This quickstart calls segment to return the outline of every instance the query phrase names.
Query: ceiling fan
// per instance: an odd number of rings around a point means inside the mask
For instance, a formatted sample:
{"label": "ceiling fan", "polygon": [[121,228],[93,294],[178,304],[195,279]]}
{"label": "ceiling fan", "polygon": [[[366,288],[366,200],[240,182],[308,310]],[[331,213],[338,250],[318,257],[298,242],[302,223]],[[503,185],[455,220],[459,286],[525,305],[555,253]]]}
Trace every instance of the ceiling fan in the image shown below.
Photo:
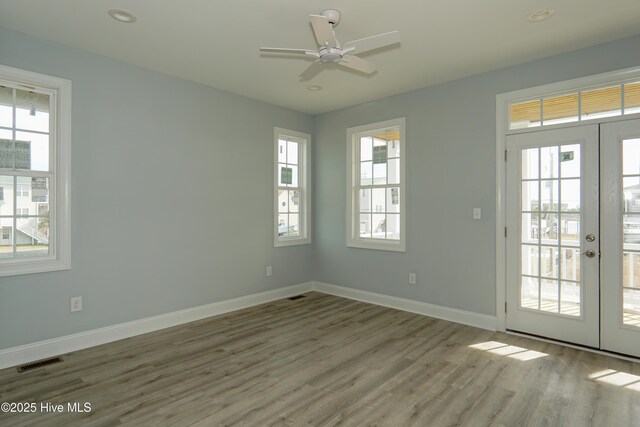
{"label": "ceiling fan", "polygon": [[333,9],[323,10],[320,15],[310,15],[310,21],[318,46],[317,50],[261,47],[260,52],[273,53],[298,54],[312,57],[317,59],[300,75],[301,80],[308,80],[317,74],[326,63],[336,63],[342,66],[370,75],[376,71],[375,67],[369,62],[355,55],[401,42],[399,31],[393,31],[357,40],[351,41],[341,45],[335,35],[334,28],[338,26],[341,16],[340,11]]}

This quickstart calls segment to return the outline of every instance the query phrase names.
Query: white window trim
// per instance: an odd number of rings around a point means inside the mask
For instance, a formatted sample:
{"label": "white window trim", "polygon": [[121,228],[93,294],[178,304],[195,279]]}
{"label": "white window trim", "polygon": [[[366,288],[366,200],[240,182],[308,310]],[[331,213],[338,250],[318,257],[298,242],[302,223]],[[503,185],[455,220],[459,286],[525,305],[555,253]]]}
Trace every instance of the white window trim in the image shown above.
{"label": "white window trim", "polygon": [[16,259],[0,260],[0,276],[8,276],[71,269],[71,247],[70,188],[71,148],[71,81],[28,71],[0,65],[0,77],[28,87],[35,86],[52,91],[55,100],[56,114],[56,122],[51,124],[50,137],[52,141],[50,152],[51,159],[50,164],[55,180],[50,187],[49,201],[55,201],[55,210],[51,212],[50,224],[56,224],[52,229],[53,243],[49,248],[49,256],[30,259]]}
{"label": "white window trim", "polygon": [[551,129],[555,129],[636,119],[640,118],[640,113],[553,125],[509,130],[509,104],[547,96],[617,84],[640,79],[640,67],[633,67],[625,69],[548,84],[500,94],[496,95],[496,330],[501,331],[506,331],[506,234],[506,170],[505,166],[506,144],[507,135],[544,131]]}
{"label": "white window trim", "polygon": [[[274,159],[273,163],[274,169],[274,184],[273,197],[274,201],[273,210],[273,229],[274,247],[285,247],[289,246],[311,244],[311,178],[310,167],[311,135],[278,127],[274,127]],[[299,166],[302,170],[299,177],[302,192],[300,212],[300,236],[292,237],[284,237],[278,235],[278,197],[277,193],[279,178],[278,174],[279,170],[278,165],[278,141],[280,136],[291,137],[303,141],[300,145],[299,156],[300,162]]]}
{"label": "white window trim", "polygon": [[[406,231],[407,227],[406,216],[406,195],[405,162],[407,155],[405,125],[405,117],[354,127],[347,129],[347,184],[346,193],[347,197],[346,206],[347,231],[346,240],[347,247],[402,252],[406,252]],[[386,129],[392,127],[398,127],[400,132],[400,207],[400,240],[366,239],[360,238],[358,234],[359,226],[359,214],[356,210],[357,199],[356,188],[360,166],[356,167],[357,151],[356,139],[358,135]]]}

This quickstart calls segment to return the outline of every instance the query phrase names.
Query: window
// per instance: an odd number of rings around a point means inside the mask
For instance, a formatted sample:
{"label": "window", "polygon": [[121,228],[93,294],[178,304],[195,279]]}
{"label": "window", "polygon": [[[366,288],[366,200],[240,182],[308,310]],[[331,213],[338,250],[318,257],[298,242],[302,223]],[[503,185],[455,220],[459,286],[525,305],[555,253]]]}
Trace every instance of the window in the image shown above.
{"label": "window", "polygon": [[310,185],[309,164],[310,148],[310,135],[284,129],[274,128],[275,151],[274,160],[275,165],[274,226],[274,247],[285,246],[310,243],[310,198],[309,191]]}
{"label": "window", "polygon": [[0,66],[0,186],[2,190],[0,209],[0,226],[2,230],[2,239],[0,243],[0,276],[58,270],[70,268],[69,170],[70,164],[70,117],[71,85],[69,81],[7,67]]}
{"label": "window", "polygon": [[632,80],[613,85],[609,84],[602,87],[588,88],[581,90],[575,90],[559,95],[554,94],[509,104],[509,130],[534,127],[547,126],[565,123],[578,122],[603,118],[635,114],[640,112],[640,81]]}
{"label": "window", "polygon": [[405,252],[406,231],[405,212],[405,161],[406,153],[404,141],[405,118],[403,118],[347,129],[347,171],[348,181],[347,219],[347,246],[354,247]]}

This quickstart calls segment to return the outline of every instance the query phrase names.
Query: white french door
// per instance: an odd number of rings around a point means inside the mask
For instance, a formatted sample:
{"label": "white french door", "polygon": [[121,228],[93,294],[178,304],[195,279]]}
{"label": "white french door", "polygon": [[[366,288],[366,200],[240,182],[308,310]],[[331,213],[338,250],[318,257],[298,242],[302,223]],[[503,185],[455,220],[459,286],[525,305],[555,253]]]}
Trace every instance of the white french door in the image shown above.
{"label": "white french door", "polygon": [[507,136],[507,308],[506,321],[507,329],[634,356],[640,357],[640,119],[588,125]]}

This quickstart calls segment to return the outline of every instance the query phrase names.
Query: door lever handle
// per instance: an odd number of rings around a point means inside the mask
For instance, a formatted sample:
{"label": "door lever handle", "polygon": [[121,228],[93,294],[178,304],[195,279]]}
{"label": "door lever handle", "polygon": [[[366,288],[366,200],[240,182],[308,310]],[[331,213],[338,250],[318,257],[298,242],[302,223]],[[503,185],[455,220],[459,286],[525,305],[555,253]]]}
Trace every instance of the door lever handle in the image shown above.
{"label": "door lever handle", "polygon": [[586,251],[580,254],[581,255],[585,255],[590,258],[592,258],[596,256],[596,252],[593,250],[586,250]]}

